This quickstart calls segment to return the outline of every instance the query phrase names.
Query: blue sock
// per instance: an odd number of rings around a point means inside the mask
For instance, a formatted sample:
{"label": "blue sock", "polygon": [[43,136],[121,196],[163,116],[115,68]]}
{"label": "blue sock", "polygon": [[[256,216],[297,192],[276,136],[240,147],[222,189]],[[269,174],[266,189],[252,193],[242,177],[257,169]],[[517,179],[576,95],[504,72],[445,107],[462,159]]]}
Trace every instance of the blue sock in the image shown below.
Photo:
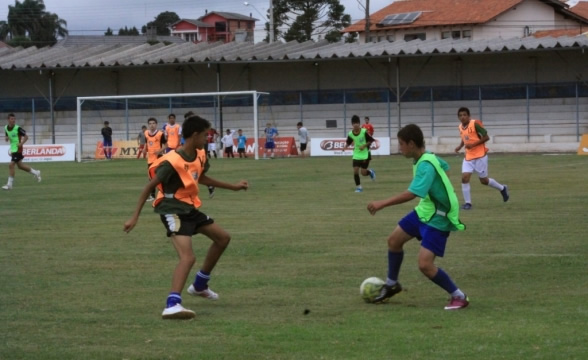
{"label": "blue sock", "polygon": [[[394,283],[398,281],[399,273],[403,260],[404,252],[394,252],[388,251],[388,279],[393,281]],[[394,285],[393,283],[388,285]]]}
{"label": "blue sock", "polygon": [[450,294],[454,293],[458,288],[457,287],[446,272],[445,272],[440,268],[438,268],[438,272],[437,273],[431,280]]}
{"label": "blue sock", "polygon": [[194,284],[193,284],[197,292],[198,291],[202,291],[208,288],[207,284],[210,279],[210,273],[207,273],[202,270],[200,270],[197,274],[195,280]]}
{"label": "blue sock", "polygon": [[180,293],[174,292],[170,292],[170,293],[167,298],[166,304],[166,308],[172,307],[176,305],[177,304],[181,304],[182,300]]}

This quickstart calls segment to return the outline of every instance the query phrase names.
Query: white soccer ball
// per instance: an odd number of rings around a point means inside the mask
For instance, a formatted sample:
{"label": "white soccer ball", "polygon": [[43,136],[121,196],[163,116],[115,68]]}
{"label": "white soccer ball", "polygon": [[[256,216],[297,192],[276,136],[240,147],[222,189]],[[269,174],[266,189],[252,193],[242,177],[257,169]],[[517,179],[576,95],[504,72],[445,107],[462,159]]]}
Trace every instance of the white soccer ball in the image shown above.
{"label": "white soccer ball", "polygon": [[373,303],[374,299],[379,295],[381,290],[385,283],[384,280],[377,277],[369,277],[362,282],[360,286],[360,294],[363,300],[367,303]]}

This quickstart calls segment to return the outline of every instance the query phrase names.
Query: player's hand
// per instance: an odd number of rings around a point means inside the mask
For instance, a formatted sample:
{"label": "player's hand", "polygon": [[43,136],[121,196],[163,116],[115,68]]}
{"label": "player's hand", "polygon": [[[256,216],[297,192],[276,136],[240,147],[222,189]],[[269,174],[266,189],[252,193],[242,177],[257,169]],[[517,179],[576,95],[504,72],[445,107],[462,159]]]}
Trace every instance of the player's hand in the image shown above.
{"label": "player's hand", "polygon": [[373,201],[368,204],[367,209],[370,213],[371,215],[375,215],[377,211],[381,209],[381,207],[377,201]]}
{"label": "player's hand", "polygon": [[455,152],[458,153],[459,153],[460,149],[461,151],[461,146],[459,146],[455,148]]}
{"label": "player's hand", "polygon": [[125,222],[123,230],[124,231],[127,233],[129,233],[135,226],[137,222],[137,220],[135,219],[130,219],[126,222]]}
{"label": "player's hand", "polygon": [[249,186],[248,181],[244,180],[240,180],[236,185],[237,189],[235,190],[247,190]]}

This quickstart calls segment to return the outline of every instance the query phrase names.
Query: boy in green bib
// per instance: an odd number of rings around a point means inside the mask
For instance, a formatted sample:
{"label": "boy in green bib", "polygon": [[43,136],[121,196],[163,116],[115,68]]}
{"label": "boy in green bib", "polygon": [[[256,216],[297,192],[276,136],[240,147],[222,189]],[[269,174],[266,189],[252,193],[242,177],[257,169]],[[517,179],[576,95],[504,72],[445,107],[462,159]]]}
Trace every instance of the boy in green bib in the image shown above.
{"label": "boy in green bib", "polygon": [[41,180],[41,172],[23,164],[22,160],[24,159],[23,150],[23,145],[29,139],[24,129],[16,124],[15,114],[11,113],[8,116],[8,123],[4,128],[5,136],[5,140],[10,143],[10,151],[11,161],[9,165],[9,175],[7,184],[1,187],[5,190],[11,190],[13,186],[15,171],[15,164],[20,170],[33,174],[39,183]]}
{"label": "boy in green bib", "polygon": [[434,264],[436,256],[443,257],[447,241],[451,231],[465,230],[465,225],[459,221],[459,203],[452,185],[446,174],[449,166],[444,160],[431,153],[426,151],[423,133],[417,125],[411,124],[401,129],[398,133],[399,150],[407,158],[412,158],[414,162],[413,169],[413,179],[407,190],[387,199],[370,202],[367,209],[372,215],[386,207],[401,204],[419,197],[420,201],[413,211],[400,220],[396,227],[388,238],[388,275],[387,280],[375,302],[382,302],[402,291],[402,287],[398,281],[398,277],[404,254],[403,245],[415,237],[422,242],[418,256],[418,262],[419,270],[429,279],[448,293],[451,298],[444,310],[455,310],[464,308],[469,305],[469,299],[455,284],[446,272]]}

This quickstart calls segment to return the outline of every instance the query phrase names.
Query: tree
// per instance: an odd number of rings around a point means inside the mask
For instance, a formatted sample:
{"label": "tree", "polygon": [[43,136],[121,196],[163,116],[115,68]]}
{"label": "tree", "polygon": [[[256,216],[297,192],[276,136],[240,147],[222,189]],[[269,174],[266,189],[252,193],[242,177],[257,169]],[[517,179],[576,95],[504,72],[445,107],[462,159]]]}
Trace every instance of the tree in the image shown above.
{"label": "tree", "polygon": [[135,27],[134,27],[130,29],[126,26],[123,28],[125,29],[121,28],[119,29],[118,34],[120,36],[124,35],[129,36],[136,36],[140,35],[138,29]]}
{"label": "tree", "polygon": [[106,32],[103,34],[106,36],[113,36],[113,32],[111,28],[109,27],[108,27]]}
{"label": "tree", "polygon": [[152,27],[156,28],[156,34],[160,36],[169,36],[171,33],[169,27],[174,23],[180,20],[180,17],[174,12],[165,11],[159,14],[155,19],[155,20],[148,23],[142,27],[142,32],[143,34],[147,33],[147,29]]}
{"label": "tree", "polygon": [[6,26],[2,32],[5,38],[10,38],[10,45],[17,46],[36,46],[41,47],[55,44],[58,36],[64,37],[68,34],[66,21],[59,18],[57,14],[50,13],[45,10],[45,6],[42,0],[25,0],[22,2],[16,0],[14,6],[9,6],[8,19]]}
{"label": "tree", "polygon": [[[342,38],[341,29],[350,25],[351,21],[350,15],[344,13],[346,8],[340,4],[339,0],[274,0],[274,27],[275,33],[274,38],[282,36],[284,40],[289,41],[296,40],[300,42],[322,38],[330,42],[339,42]],[[277,29],[283,27],[288,27],[287,31],[283,33]]]}

